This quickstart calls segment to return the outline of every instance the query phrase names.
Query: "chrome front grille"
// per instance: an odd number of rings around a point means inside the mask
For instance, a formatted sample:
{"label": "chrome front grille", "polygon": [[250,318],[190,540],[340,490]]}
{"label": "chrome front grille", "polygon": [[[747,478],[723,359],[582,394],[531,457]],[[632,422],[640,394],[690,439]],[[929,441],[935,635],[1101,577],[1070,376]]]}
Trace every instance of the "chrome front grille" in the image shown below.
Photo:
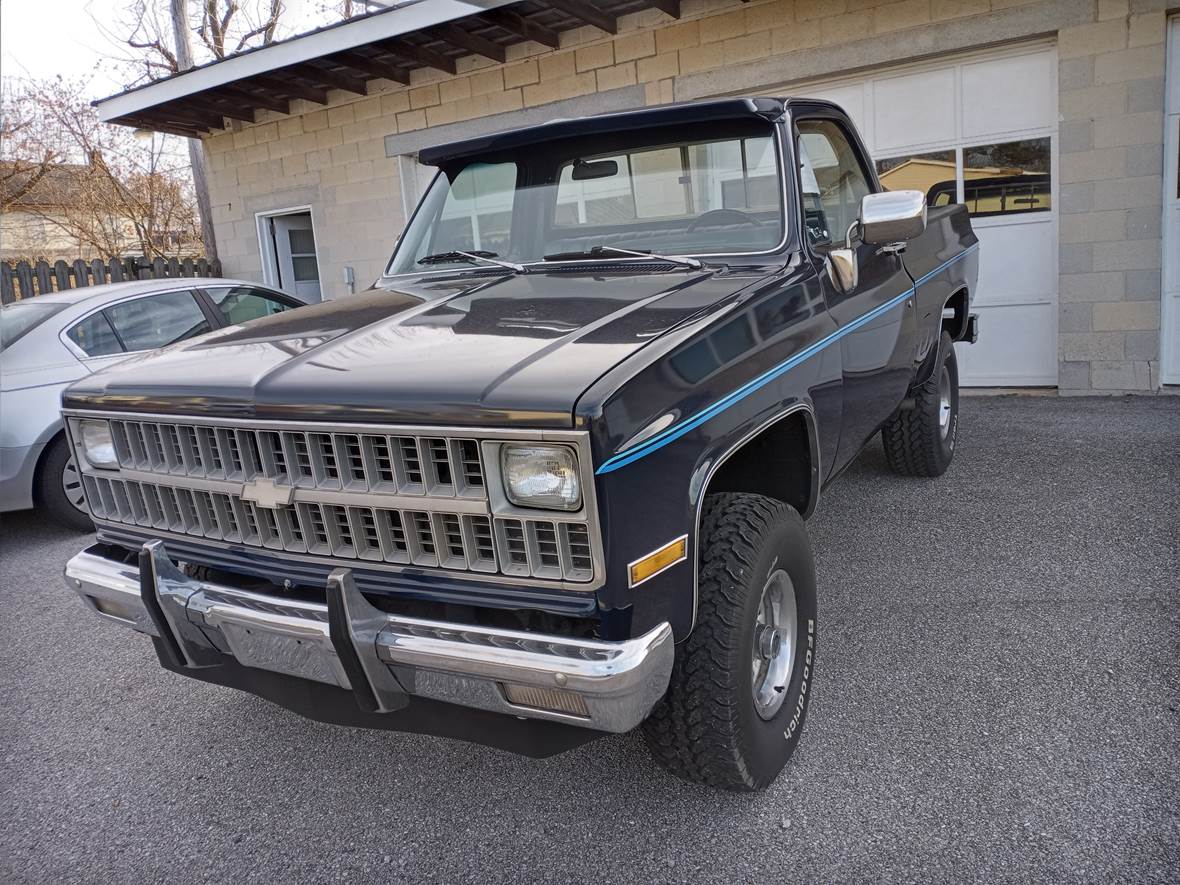
{"label": "chrome front grille", "polygon": [[[120,416],[109,418],[119,471],[94,470],[83,463],[83,484],[93,517],[100,521],[301,555],[516,578],[588,583],[596,577],[595,539],[591,533],[590,514],[527,514],[504,504],[498,472],[490,471],[484,461],[499,462],[495,443],[428,429],[385,433],[370,429],[281,429],[261,421],[259,427],[217,425]],[[283,491],[276,507],[247,491],[261,482]]]}
{"label": "chrome front grille", "polygon": [[261,430],[124,419],[111,420],[112,436],[121,468],[193,478],[248,481],[261,477],[300,488],[454,497],[486,498],[486,485],[479,444],[476,439],[429,436],[287,430]]}

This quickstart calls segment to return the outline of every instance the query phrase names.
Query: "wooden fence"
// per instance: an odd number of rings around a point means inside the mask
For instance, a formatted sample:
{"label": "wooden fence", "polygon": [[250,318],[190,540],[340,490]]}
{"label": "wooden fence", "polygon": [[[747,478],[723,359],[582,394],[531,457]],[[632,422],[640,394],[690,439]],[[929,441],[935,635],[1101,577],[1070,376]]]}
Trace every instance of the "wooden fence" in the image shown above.
{"label": "wooden fence", "polygon": [[30,265],[29,261],[0,262],[0,303],[8,303],[21,298],[95,285],[132,280],[186,277],[217,277],[221,275],[221,264],[216,258],[211,263],[204,258],[179,260],[175,259],[113,258],[107,261],[96,259],[88,262],[80,258],[70,263],[60,259],[52,264],[42,260]]}

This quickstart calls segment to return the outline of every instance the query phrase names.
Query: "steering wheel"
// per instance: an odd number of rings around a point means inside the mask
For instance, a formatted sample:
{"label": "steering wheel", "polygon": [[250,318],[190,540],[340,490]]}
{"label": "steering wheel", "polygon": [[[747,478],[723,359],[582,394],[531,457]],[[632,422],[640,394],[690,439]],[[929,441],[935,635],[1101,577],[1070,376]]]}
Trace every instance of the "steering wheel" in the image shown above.
{"label": "steering wheel", "polygon": [[740,210],[728,208],[710,210],[697,217],[687,228],[688,233],[695,232],[698,228],[725,224],[747,224],[760,227],[764,224],[753,216]]}

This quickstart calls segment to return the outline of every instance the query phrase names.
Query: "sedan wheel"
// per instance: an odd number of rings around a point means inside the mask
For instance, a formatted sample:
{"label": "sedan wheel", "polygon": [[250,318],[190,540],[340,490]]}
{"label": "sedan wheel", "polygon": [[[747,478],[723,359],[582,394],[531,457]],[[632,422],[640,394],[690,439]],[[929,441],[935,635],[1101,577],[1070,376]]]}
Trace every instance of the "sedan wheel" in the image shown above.
{"label": "sedan wheel", "polygon": [[64,496],[68,502],[78,510],[87,515],[81,476],[73,457],[66,461],[62,471],[62,484]]}

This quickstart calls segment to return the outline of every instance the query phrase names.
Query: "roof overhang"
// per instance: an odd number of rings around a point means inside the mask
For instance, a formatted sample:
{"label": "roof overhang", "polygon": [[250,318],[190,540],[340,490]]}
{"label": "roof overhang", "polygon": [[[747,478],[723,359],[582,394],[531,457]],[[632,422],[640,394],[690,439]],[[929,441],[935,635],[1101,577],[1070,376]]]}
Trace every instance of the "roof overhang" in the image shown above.
{"label": "roof overhang", "polygon": [[289,114],[292,98],[327,105],[329,89],[366,95],[369,80],[382,79],[409,85],[412,71],[425,67],[456,74],[456,58],[474,53],[504,64],[507,46],[530,40],[557,49],[561,32],[587,24],[614,34],[618,16],[653,7],[678,18],[680,0],[408,0],[397,5],[267,46],[253,49],[95,102],[101,121],[197,137],[225,127],[227,118],[253,122],[259,108]]}

